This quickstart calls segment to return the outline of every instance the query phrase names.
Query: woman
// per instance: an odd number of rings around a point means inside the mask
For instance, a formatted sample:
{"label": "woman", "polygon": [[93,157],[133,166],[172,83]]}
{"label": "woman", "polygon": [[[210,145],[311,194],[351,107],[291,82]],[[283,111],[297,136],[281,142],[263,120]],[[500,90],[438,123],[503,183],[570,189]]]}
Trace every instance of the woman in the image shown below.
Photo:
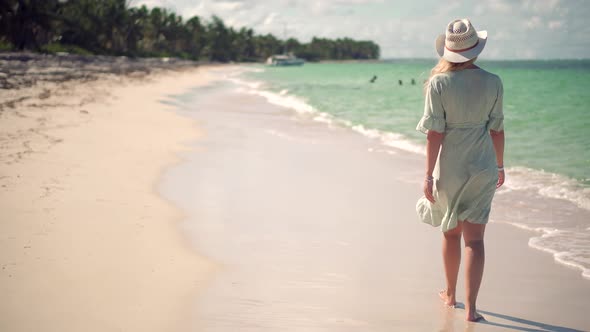
{"label": "woman", "polygon": [[473,64],[487,42],[487,31],[477,32],[468,19],[453,20],[447,27],[446,34],[438,37],[436,41],[436,49],[441,58],[439,62],[432,70],[430,79],[425,84],[426,95],[424,114],[416,129],[427,134],[426,176],[423,187],[424,195],[417,203],[417,211],[422,221],[441,228],[444,236],[442,249],[446,281],[446,289],[438,293],[446,305],[454,307],[457,278],[461,257],[461,234],[465,243],[466,269],[466,312],[468,321],[478,321],[484,318],[476,312],[476,301],[483,274],[484,264],[484,232],[495,190],[504,183],[503,153],[504,147],[503,114],[502,107],[503,89],[501,79]]}

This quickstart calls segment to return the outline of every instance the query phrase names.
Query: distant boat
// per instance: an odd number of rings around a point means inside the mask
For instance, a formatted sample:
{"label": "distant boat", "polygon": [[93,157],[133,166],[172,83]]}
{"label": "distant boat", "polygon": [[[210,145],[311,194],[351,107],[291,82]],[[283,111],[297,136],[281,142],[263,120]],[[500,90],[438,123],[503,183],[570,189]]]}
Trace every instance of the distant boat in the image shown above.
{"label": "distant boat", "polygon": [[292,54],[289,54],[285,55],[273,55],[268,58],[266,62],[267,65],[274,66],[300,66],[304,64],[304,60],[300,58],[298,58]]}

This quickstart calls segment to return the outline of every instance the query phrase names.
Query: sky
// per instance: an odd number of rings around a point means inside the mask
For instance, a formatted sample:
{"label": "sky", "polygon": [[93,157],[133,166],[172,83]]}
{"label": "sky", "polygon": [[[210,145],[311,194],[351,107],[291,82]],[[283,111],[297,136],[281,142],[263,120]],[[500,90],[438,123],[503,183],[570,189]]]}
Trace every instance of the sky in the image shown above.
{"label": "sky", "polygon": [[271,33],[282,39],[292,37],[304,42],[310,41],[313,36],[328,38],[348,37],[359,40],[372,40],[381,46],[381,58],[435,58],[434,41],[438,34],[443,34],[449,22],[457,18],[469,18],[476,30],[488,30],[488,41],[480,59],[569,59],[590,58],[590,24],[584,23],[590,16],[590,0],[483,0],[479,1],[435,0],[213,0],[130,0],[133,6],[145,5],[149,7],[157,6],[173,10],[187,19],[196,15],[206,20],[214,14],[222,18],[226,25],[236,28],[249,27],[259,34]]}

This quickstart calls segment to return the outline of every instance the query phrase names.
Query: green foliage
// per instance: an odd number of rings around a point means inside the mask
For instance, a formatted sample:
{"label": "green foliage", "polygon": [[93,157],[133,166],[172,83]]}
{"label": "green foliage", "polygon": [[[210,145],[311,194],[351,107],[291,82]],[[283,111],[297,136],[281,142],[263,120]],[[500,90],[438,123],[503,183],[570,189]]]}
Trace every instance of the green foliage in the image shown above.
{"label": "green foliage", "polygon": [[39,45],[47,42],[53,28],[53,24],[55,21],[54,12],[58,8],[59,0],[2,0],[0,3],[0,39],[8,39],[16,49],[34,48],[38,49]]}
{"label": "green foliage", "polygon": [[56,43],[50,43],[45,45],[41,46],[40,51],[44,53],[56,54],[59,53],[65,53],[83,55],[92,55],[92,52],[75,45],[71,45]]}
{"label": "green foliage", "polygon": [[14,46],[9,42],[2,40],[0,40],[0,51],[12,51],[14,48]]}
{"label": "green foliage", "polygon": [[82,54],[91,53],[113,55],[176,57],[187,59],[224,62],[233,61],[261,61],[272,55],[289,52],[311,61],[333,59],[375,59],[379,57],[379,46],[370,41],[355,41],[348,38],[332,40],[323,38],[315,38],[309,43],[300,43],[297,39],[280,40],[271,34],[257,35],[249,28],[234,29],[225,25],[222,19],[216,16],[204,22],[197,16],[184,21],[182,17],[167,9],[156,7],[149,9],[145,6],[129,8],[127,0],[2,0],[0,4],[0,48],[28,49],[51,53],[64,52]]}

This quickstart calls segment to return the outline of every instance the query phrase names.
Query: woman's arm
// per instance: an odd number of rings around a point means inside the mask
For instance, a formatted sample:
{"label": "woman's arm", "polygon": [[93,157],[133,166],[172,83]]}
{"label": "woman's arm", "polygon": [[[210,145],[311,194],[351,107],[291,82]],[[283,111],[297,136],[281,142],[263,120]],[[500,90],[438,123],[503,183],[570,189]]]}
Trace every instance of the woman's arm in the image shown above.
{"label": "woman's arm", "polygon": [[498,178],[497,189],[504,184],[505,178],[505,173],[503,168],[504,162],[503,163],[504,148],[505,140],[504,131],[498,131],[490,130],[490,133],[494,147],[497,163],[498,168],[499,168],[498,172],[499,180]]}
{"label": "woman's arm", "polygon": [[433,195],[433,178],[432,176],[437,159],[444,134],[432,130],[428,130],[427,137],[427,143],[426,148],[427,152],[426,159],[426,177],[423,189],[425,197],[431,202],[434,203],[435,201]]}

